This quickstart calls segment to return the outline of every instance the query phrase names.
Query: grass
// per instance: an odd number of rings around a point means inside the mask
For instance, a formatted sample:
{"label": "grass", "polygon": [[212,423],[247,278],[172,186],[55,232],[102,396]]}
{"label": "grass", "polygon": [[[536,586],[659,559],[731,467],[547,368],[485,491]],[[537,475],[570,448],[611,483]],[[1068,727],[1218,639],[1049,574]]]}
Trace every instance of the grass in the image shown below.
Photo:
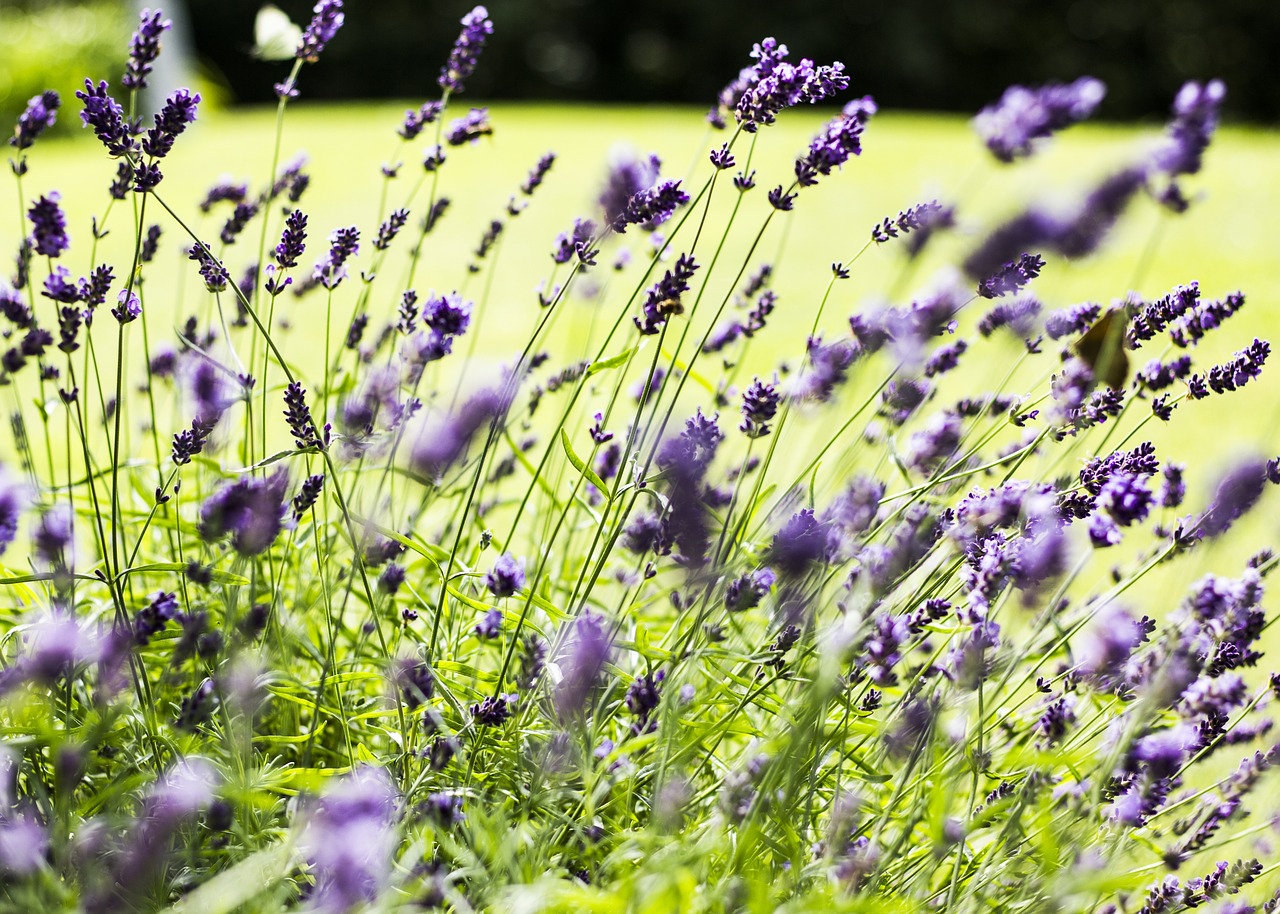
{"label": "grass", "polygon": [[[899,261],[891,251],[869,251],[826,312],[829,330],[866,302],[929,284],[932,271],[972,245],[983,226],[1015,209],[1014,202],[1069,201],[1090,181],[1138,154],[1159,136],[1159,128],[1082,125],[1057,138],[1029,166],[1000,168],[987,156],[962,117],[881,114],[870,128],[863,155],[826,183],[823,193],[800,198],[795,216],[774,227],[760,250],[787,254],[776,279],[783,302],[806,313],[827,285],[829,264],[858,252],[878,219],[932,196],[958,204],[963,227],[907,283],[899,283]],[[712,137],[697,109],[497,105],[492,108],[496,131],[493,140],[451,151],[440,191],[455,202],[442,230],[428,240],[420,286],[475,292],[480,280],[465,271],[470,252],[540,154],[553,149],[560,157],[529,218],[513,221],[503,241],[503,268],[494,272],[491,319],[482,329],[481,354],[504,359],[523,343],[537,311],[527,277],[546,274],[553,235],[592,209],[611,151],[620,144],[662,156],[666,172],[680,175],[705,166],[702,151]],[[1274,239],[1280,236],[1280,134],[1227,127],[1218,134],[1198,182],[1195,209],[1184,220],[1158,216],[1152,206],[1135,206],[1104,251],[1082,263],[1052,262],[1037,283],[1037,293],[1051,309],[1105,294],[1118,298],[1131,289],[1152,297],[1179,283],[1198,280],[1209,296],[1241,288],[1251,300],[1238,325],[1266,339],[1280,326],[1280,280]],[[356,224],[367,234],[375,228],[381,179],[376,163],[419,154],[424,143],[402,145],[393,133],[406,105],[391,103],[309,106],[303,101],[287,116],[282,147],[284,158],[305,153],[314,182],[305,199],[314,238],[340,225]],[[210,113],[192,128],[170,156],[162,196],[205,234],[215,236],[224,212],[202,221],[194,205],[221,176],[261,184],[268,170],[275,111],[249,109]],[[115,168],[87,132],[77,139],[43,141],[25,183],[29,195],[57,188],[64,195],[74,241],[86,241],[87,225]],[[1215,444],[1274,449],[1280,408],[1261,390],[1244,392],[1222,403],[1190,404],[1214,430]],[[761,136],[754,163],[764,182],[783,178],[826,114],[798,108]],[[175,318],[185,293],[179,287],[177,268],[190,266],[176,248],[179,233],[159,215],[168,232],[153,287],[175,289],[151,305],[154,315]],[[252,232],[226,255],[232,274],[250,259],[256,233]],[[392,205],[421,170],[410,157],[389,198]],[[120,257],[130,242],[119,229],[103,244],[104,259]],[[0,250],[16,249],[15,217],[0,221]],[[284,316],[307,334],[317,333],[317,323],[294,310]],[[779,349],[795,352],[804,335],[798,327],[789,340],[774,339]],[[761,217],[768,207],[761,194],[746,208],[746,218]],[[1144,255],[1157,222],[1163,220],[1157,245]],[[729,203],[727,193],[712,212],[722,217]],[[585,302],[574,311],[578,321],[591,313]]]}

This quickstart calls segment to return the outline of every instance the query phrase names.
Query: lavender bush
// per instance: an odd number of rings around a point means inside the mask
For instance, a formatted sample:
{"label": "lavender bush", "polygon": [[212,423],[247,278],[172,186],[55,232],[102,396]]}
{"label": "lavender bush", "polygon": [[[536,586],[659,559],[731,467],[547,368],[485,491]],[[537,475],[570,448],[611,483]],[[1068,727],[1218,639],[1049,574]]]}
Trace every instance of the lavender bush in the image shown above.
{"label": "lavender bush", "polygon": [[[485,108],[455,111],[494,27],[482,6],[467,14],[432,98],[386,130],[399,136],[375,223],[321,227],[308,217],[306,167],[282,162],[279,124],[344,23],[341,0],[320,0],[281,82],[273,166],[260,186],[218,183],[195,210],[166,194],[167,157],[199,114],[200,96],[180,89],[148,120],[135,108],[169,26],[160,11],[144,13],[118,87],[90,79],[74,100],[34,97],[10,141],[24,240],[0,300],[13,439],[0,481],[0,549],[6,549],[0,690],[0,881],[6,911],[791,910],[1271,911],[1267,775],[1280,758],[1265,711],[1280,681],[1261,667],[1270,550],[1172,595],[1189,555],[1205,556],[1280,477],[1276,461],[1241,459],[1219,480],[1147,440],[1188,399],[1217,398],[1259,379],[1270,349],[1255,339],[1216,365],[1197,346],[1246,304],[1242,292],[1206,293],[1191,279],[1155,299],[1098,288],[1110,303],[1047,308],[1034,292],[1039,275],[1098,250],[1129,207],[1155,207],[1183,219],[1225,95],[1221,83],[1184,85],[1155,152],[1136,152],[1068,209],[1026,208],[979,232],[959,196],[871,215],[818,301],[781,301],[760,243],[770,225],[797,218],[874,135],[875,101],[848,100],[783,175],[756,173],[752,157],[789,107],[836,101],[852,83],[840,62],[821,67],[767,38],[715,101],[703,167],[676,179],[655,156],[615,160],[595,211],[548,230],[546,272],[527,302],[489,301],[506,227],[553,189],[555,155],[542,157],[478,241],[463,277],[430,260],[426,239],[449,225],[449,161],[494,131]],[[990,153],[1012,168],[1100,104],[1103,84],[1088,80],[1008,92],[974,121]],[[69,225],[58,193],[39,184],[40,134],[77,112],[119,169],[91,225]],[[897,258],[902,276],[887,304],[860,307],[831,330],[864,257]],[[533,331],[493,372],[478,357],[486,326],[529,319]],[[916,271],[934,238],[969,232],[959,268],[923,280]],[[165,247],[186,265],[179,313],[147,281]],[[97,261],[106,232],[133,233],[129,260]],[[558,325],[576,294],[595,298],[589,328]],[[1001,364],[1001,382],[977,388],[973,364]],[[1214,490],[1207,504],[1187,499],[1188,479]],[[793,249],[787,268],[814,269]]]}

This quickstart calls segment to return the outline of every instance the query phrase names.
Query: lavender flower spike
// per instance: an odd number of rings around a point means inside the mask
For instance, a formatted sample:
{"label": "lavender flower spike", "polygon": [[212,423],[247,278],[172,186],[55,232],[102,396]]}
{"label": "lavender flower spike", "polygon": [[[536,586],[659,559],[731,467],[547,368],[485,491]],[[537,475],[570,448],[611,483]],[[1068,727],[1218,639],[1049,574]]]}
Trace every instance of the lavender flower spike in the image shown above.
{"label": "lavender flower spike", "polygon": [[245,477],[228,484],[208,498],[202,506],[199,533],[206,542],[214,542],[230,532],[233,549],[242,556],[249,557],[259,555],[272,545],[282,528],[283,524],[285,494],[288,484],[287,474],[282,469],[266,479]]}
{"label": "lavender flower spike", "polygon": [[57,192],[51,191],[33,203],[27,214],[32,224],[32,239],[36,254],[57,258],[69,247],[69,241],[66,231],[66,219],[60,207],[60,197]]}
{"label": "lavender flower spike", "polygon": [[1014,86],[1007,89],[999,102],[983,109],[974,119],[974,127],[994,156],[1003,163],[1032,155],[1035,141],[1090,117],[1107,92],[1104,84],[1092,77],[1083,77],[1068,85],[1052,83],[1036,89]]}
{"label": "lavender flower spike", "polygon": [[393,825],[397,797],[389,778],[380,768],[362,767],[336,781],[309,813],[298,840],[298,846],[310,864],[316,883],[311,899],[317,910],[338,914],[375,901],[392,876],[392,856],[398,840]]}
{"label": "lavender flower spike", "polygon": [[502,598],[511,596],[525,586],[526,578],[523,560],[515,558],[507,553],[503,553],[496,561],[492,569],[485,577],[485,585],[495,597]]}
{"label": "lavender flower spike", "polygon": [[26,108],[17,121],[14,135],[8,142],[18,150],[30,148],[43,132],[55,123],[57,110],[60,105],[60,98],[57,92],[50,90],[31,98]]}
{"label": "lavender flower spike", "polygon": [[162,19],[163,13],[158,9],[154,10],[144,9],[141,14],[138,28],[133,34],[130,44],[130,52],[121,85],[132,91],[144,89],[148,86],[147,78],[152,71],[152,67],[160,52],[160,40],[163,33],[172,27],[172,20]]}
{"label": "lavender flower spike", "polygon": [[478,63],[479,54],[483,49],[487,39],[493,32],[493,23],[488,18],[488,10],[483,6],[476,6],[461,20],[462,30],[438,79],[438,84],[447,92],[458,93],[463,91],[465,82],[473,73]]}
{"label": "lavender flower spike", "polygon": [[303,34],[296,52],[296,58],[311,63],[315,63],[326,46],[334,37],[345,21],[342,0],[320,0],[313,9],[313,17]]}

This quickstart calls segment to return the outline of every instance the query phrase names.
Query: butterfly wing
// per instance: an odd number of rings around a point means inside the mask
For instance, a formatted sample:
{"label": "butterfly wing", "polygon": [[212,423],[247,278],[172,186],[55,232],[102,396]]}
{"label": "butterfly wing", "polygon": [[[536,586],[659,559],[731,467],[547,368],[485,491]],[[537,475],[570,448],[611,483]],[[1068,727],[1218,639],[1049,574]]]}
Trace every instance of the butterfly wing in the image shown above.
{"label": "butterfly wing", "polygon": [[264,60],[286,60],[295,56],[302,37],[302,31],[279,7],[269,4],[262,7],[258,12],[255,19],[255,46],[253,50],[254,57]]}
{"label": "butterfly wing", "polygon": [[1089,366],[1095,379],[1118,391],[1124,387],[1129,377],[1130,363],[1124,344],[1129,315],[1128,309],[1122,305],[1110,309],[1076,341],[1073,347],[1076,355]]}

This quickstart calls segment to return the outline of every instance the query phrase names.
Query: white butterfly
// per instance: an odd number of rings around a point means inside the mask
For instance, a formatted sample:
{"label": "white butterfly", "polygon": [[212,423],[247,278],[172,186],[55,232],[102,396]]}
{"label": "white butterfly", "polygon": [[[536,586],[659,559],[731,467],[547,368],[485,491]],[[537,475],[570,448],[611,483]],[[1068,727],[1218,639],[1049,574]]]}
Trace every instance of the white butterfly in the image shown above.
{"label": "white butterfly", "polygon": [[255,57],[264,60],[286,60],[294,57],[301,41],[302,31],[300,27],[293,23],[286,13],[274,5],[269,4],[262,7],[256,15],[254,31],[255,37],[255,46],[252,52]]}

